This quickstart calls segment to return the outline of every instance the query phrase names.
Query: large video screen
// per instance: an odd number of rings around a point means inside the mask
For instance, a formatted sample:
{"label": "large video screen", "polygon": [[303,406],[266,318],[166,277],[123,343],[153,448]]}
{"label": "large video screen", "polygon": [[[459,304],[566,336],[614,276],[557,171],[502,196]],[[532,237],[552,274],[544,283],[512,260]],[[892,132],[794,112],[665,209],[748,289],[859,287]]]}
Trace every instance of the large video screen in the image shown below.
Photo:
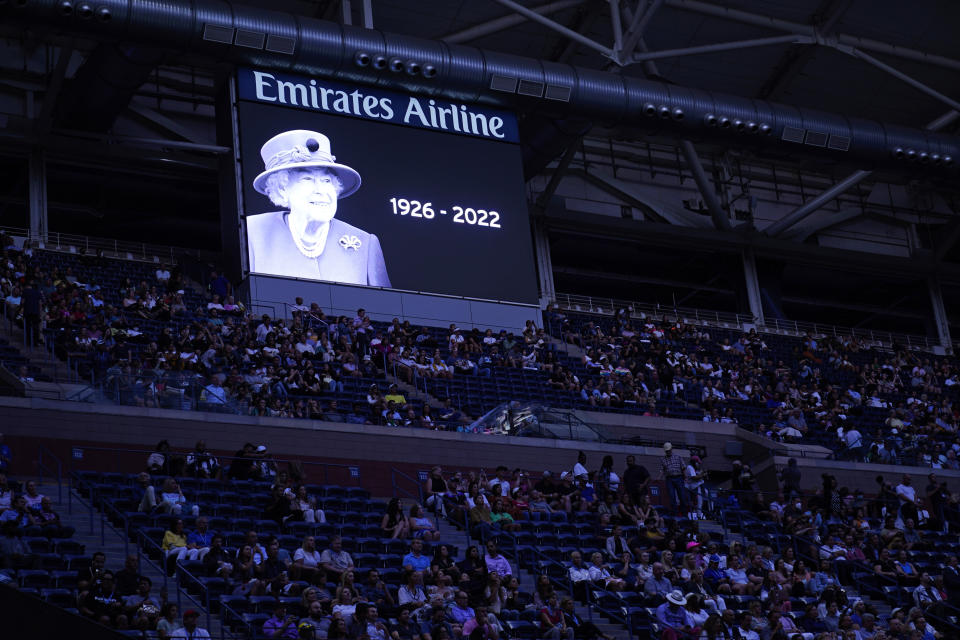
{"label": "large video screen", "polygon": [[250,273],[523,303],[537,303],[536,278],[515,116],[506,112],[440,100],[244,68],[238,72],[240,149],[249,268]]}

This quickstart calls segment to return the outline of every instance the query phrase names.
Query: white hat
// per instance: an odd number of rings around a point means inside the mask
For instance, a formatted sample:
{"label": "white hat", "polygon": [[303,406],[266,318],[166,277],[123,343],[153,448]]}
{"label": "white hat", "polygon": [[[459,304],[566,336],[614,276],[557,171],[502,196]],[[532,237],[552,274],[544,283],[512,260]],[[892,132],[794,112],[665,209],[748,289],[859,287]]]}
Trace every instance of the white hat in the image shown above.
{"label": "white hat", "polygon": [[681,606],[685,606],[687,602],[686,598],[680,590],[672,590],[666,597],[668,601],[674,604]]}
{"label": "white hat", "polygon": [[560,478],[561,480],[566,478],[571,476],[569,475],[571,475],[569,471],[564,471],[560,474]]}
{"label": "white hat", "polygon": [[342,199],[354,193],[361,185],[361,178],[358,172],[350,167],[334,162],[336,158],[332,155],[329,139],[323,134],[307,130],[291,130],[276,135],[262,145],[261,156],[266,169],[254,179],[253,185],[256,191],[266,195],[266,180],[269,175],[283,170],[313,167],[326,168],[337,176],[342,183],[342,190],[337,198]]}
{"label": "white hat", "polygon": [[664,443],[663,448],[664,451],[668,451],[672,450],[673,446],[671,442],[668,442]]}
{"label": "white hat", "polygon": [[256,452],[260,453],[265,452],[267,451],[267,447],[264,445],[260,445],[256,448]]}

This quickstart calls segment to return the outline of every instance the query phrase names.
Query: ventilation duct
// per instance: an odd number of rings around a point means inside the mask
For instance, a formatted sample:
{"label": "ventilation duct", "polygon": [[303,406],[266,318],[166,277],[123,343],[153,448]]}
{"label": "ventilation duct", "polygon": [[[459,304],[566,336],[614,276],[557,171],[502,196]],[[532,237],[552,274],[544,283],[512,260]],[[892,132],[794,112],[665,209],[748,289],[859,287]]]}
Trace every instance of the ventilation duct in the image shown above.
{"label": "ventilation duct", "polygon": [[[814,110],[688,88],[596,70],[333,23],[221,0],[173,1],[97,0],[91,4],[56,0],[19,0],[0,4],[0,20],[14,20],[114,42],[134,42],[245,65],[424,93],[447,99],[529,110],[534,104],[541,112],[560,118],[586,118],[611,129],[655,128],[682,136],[733,145],[759,145],[836,158],[854,158],[868,165],[921,166],[918,158],[951,158],[951,162],[926,162],[925,170],[953,169],[952,158],[960,158],[960,141],[957,137]],[[284,53],[247,46],[247,40],[230,44],[208,36],[217,33],[265,34],[267,41],[285,42]],[[420,74],[391,72],[391,65],[408,67],[415,62]],[[820,144],[828,140],[849,141],[843,145]],[[562,95],[567,101],[549,100],[553,95]],[[514,86],[516,93],[502,90]]]}

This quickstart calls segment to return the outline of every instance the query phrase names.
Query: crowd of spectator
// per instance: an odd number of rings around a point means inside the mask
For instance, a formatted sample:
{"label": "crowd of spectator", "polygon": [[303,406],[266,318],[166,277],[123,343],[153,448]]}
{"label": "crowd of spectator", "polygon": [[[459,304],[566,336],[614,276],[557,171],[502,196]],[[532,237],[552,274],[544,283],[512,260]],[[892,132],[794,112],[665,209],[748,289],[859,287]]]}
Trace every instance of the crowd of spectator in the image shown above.
{"label": "crowd of spectator", "polygon": [[629,309],[619,309],[612,319],[565,313],[548,306],[544,321],[557,338],[580,349],[583,356],[563,358],[550,377],[550,384],[580,396],[582,401],[594,407],[624,409],[654,415],[670,415],[681,407],[683,415],[705,421],[734,423],[780,441],[825,443],[843,458],[888,463],[908,462],[939,468],[960,470],[959,402],[960,367],[955,359],[891,345],[869,344],[854,336],[805,336],[801,339],[760,333],[755,329],[739,332],[634,316]]}

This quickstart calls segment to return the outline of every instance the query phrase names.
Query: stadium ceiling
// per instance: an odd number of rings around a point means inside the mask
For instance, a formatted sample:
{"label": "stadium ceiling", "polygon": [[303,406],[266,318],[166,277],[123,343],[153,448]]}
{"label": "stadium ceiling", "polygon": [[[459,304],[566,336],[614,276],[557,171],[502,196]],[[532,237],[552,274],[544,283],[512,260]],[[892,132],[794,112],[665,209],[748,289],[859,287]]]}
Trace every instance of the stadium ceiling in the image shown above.
{"label": "stadium ceiling", "polygon": [[[380,30],[455,43],[640,77],[652,71],[643,61],[653,61],[661,77],[674,84],[836,112],[908,126],[922,126],[942,115],[949,105],[908,82],[919,82],[951,99],[960,99],[960,43],[954,31],[960,19],[960,3],[938,0],[910,3],[885,0],[572,0],[329,0],[325,1],[281,0],[245,3],[315,17],[363,25],[365,20]],[[897,77],[874,61],[906,75],[907,79]],[[948,130],[958,131],[956,120]]]}

